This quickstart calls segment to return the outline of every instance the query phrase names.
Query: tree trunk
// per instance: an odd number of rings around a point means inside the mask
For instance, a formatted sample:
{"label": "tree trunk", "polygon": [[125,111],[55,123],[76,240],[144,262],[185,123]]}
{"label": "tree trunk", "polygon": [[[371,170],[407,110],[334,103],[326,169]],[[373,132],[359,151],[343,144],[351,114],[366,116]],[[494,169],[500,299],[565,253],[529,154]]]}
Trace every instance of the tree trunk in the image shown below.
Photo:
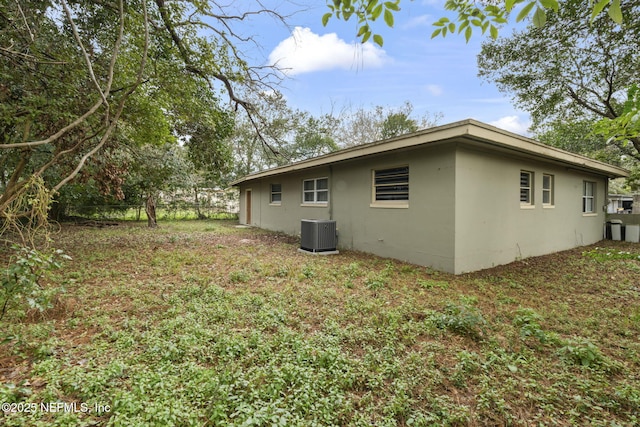
{"label": "tree trunk", "polygon": [[151,228],[156,228],[157,226],[155,203],[155,201],[152,195],[149,195],[146,202],[145,209],[147,215],[148,221],[148,226]]}
{"label": "tree trunk", "polygon": [[200,203],[198,193],[198,186],[195,186],[194,188],[195,200],[195,207],[198,220],[199,219],[205,219],[206,217],[207,216],[203,215],[200,209]]}

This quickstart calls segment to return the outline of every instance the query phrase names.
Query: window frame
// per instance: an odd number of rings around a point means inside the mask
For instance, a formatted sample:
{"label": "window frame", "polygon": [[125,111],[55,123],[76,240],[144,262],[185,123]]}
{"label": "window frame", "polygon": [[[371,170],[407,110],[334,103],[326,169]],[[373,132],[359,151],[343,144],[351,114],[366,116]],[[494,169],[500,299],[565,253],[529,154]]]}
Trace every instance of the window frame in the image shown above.
{"label": "window frame", "polygon": [[[317,177],[319,178],[304,179],[302,182],[302,206],[324,206],[328,205],[330,196],[329,191],[329,177]],[[326,188],[318,188],[318,181],[326,181]],[[326,193],[326,200],[319,200],[318,195],[321,193]],[[311,189],[307,189],[306,183],[310,182],[314,183]],[[309,194],[313,195],[313,200],[306,200],[306,195]]]}
{"label": "window frame", "polygon": [[[372,169],[371,174],[371,202],[370,207],[381,208],[408,208],[410,195],[410,172],[409,165],[400,165],[398,166]],[[386,186],[390,187],[395,186],[404,186],[406,183],[406,199],[394,199],[390,200],[378,199],[378,188]],[[395,183],[377,183],[376,174],[383,172],[391,172],[395,170],[401,170],[406,168],[406,180],[400,180]],[[399,173],[398,176],[404,176],[404,173]]]}
{"label": "window frame", "polygon": [[[582,188],[582,213],[585,215],[597,215],[596,206],[596,193],[597,183],[594,181],[590,181],[584,180]],[[587,189],[589,185],[591,189],[591,195],[587,194]],[[587,210],[587,204],[588,200],[591,210]]]}
{"label": "window frame", "polygon": [[[274,183],[270,184],[270,205],[274,205],[279,206],[282,204],[282,184],[278,183]],[[274,191],[274,186],[280,186],[279,191]],[[279,200],[274,200],[274,195],[279,195]]]}
{"label": "window frame", "polygon": [[[555,176],[552,174],[543,173],[542,178],[542,203],[543,207],[549,208],[555,206]],[[545,185],[545,178],[548,178],[549,185],[548,189]],[[547,195],[548,201],[545,201],[545,195]]]}
{"label": "window frame", "polygon": [[[534,208],[535,206],[534,189],[535,191],[535,173],[532,171],[524,170],[520,170],[520,182],[519,186],[520,192],[520,208]],[[528,186],[523,186],[522,178],[524,174],[528,175]],[[528,196],[528,200],[523,200],[523,190],[527,192]]]}

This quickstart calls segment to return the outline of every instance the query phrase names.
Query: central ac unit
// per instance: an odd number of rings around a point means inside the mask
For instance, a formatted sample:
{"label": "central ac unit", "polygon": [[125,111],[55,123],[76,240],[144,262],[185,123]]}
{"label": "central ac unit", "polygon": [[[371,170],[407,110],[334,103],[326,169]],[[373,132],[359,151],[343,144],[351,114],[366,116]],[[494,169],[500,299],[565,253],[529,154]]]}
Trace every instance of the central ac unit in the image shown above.
{"label": "central ac unit", "polygon": [[325,220],[303,219],[301,222],[301,249],[305,251],[314,252],[321,252],[336,251],[337,245],[336,220]]}

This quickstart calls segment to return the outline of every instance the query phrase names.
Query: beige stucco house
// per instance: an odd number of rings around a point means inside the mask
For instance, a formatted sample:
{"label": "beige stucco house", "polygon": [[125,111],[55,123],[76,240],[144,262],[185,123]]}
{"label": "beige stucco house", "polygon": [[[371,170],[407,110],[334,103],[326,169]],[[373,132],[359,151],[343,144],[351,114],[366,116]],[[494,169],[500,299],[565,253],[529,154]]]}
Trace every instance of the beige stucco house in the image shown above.
{"label": "beige stucco house", "polygon": [[340,249],[354,249],[409,262],[456,274],[487,268],[521,259],[594,243],[603,238],[609,179],[629,175],[626,170],[554,148],[474,120],[465,120],[382,141],[350,148],[308,160],[249,175],[232,183],[240,189],[240,223],[296,235],[300,233],[302,219],[330,219],[336,221]]}

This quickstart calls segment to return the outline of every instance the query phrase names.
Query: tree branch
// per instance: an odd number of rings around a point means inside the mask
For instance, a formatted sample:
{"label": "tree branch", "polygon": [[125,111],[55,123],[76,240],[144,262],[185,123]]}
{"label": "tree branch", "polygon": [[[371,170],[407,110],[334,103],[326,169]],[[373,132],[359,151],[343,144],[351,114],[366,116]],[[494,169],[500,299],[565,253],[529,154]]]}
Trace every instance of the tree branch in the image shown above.
{"label": "tree branch", "polygon": [[568,95],[577,103],[581,106],[594,113],[600,116],[610,118],[616,118],[614,117],[609,117],[608,113],[603,111],[599,110],[583,99],[568,85],[565,85]]}
{"label": "tree branch", "polygon": [[[54,192],[58,190],[76,176],[84,166],[86,160],[99,151],[109,139],[116,127],[125,105],[126,100],[137,88],[143,80],[143,74],[145,70],[149,45],[148,14],[146,6],[146,2],[142,2],[143,6],[143,10],[145,34],[145,39],[143,55],[138,71],[135,82],[125,93],[121,98],[115,112],[98,144],[81,158],[76,167],[72,172],[53,187]],[[124,9],[123,0],[119,0],[120,27],[116,46],[119,46],[122,40],[124,31]],[[115,56],[118,50],[115,50],[109,69],[109,79],[108,88],[110,89],[115,66]]]}

